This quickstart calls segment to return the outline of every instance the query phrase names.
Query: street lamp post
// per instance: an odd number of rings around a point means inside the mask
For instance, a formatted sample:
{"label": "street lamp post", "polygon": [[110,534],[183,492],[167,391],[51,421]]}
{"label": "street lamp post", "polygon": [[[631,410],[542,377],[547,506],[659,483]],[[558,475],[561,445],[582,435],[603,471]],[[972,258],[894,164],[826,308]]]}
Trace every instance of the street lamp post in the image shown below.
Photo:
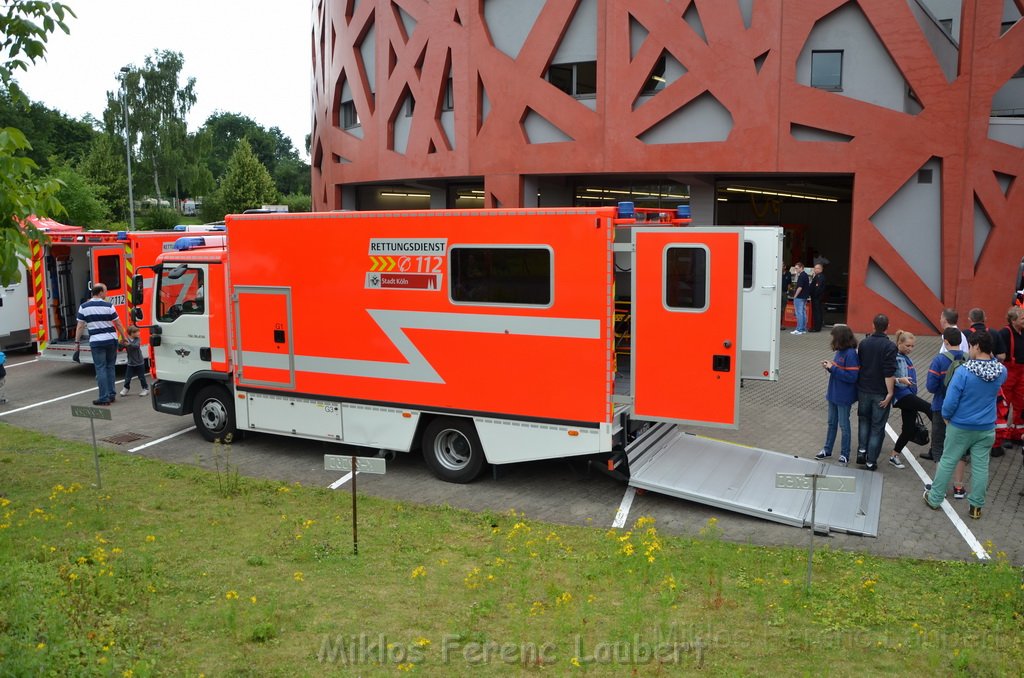
{"label": "street lamp post", "polygon": [[127,66],[120,69],[122,75],[121,80],[121,96],[124,119],[124,123],[126,144],[126,151],[127,171],[129,200],[130,230],[135,230],[135,223],[131,159],[131,139],[128,124],[128,110],[126,96],[126,88],[127,90],[126,78],[130,70]]}

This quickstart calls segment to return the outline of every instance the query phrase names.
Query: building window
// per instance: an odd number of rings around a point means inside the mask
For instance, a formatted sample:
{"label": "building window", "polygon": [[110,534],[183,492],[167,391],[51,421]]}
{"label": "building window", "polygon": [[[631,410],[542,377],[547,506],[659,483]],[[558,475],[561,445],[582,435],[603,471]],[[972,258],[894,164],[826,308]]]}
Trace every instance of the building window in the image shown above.
{"label": "building window", "polygon": [[342,127],[345,129],[349,129],[361,126],[361,124],[355,105],[353,101],[346,101],[341,103],[341,117]]}
{"label": "building window", "polygon": [[449,274],[450,295],[453,302],[484,304],[550,306],[553,298],[552,253],[548,247],[481,247],[460,246],[449,248]]}
{"label": "building window", "polygon": [[812,51],[811,66],[811,86],[832,91],[842,91],[842,72],[843,50],[830,50],[828,51]]}
{"label": "building window", "polygon": [[452,111],[454,108],[454,99],[453,82],[452,78],[448,78],[446,82],[442,107],[442,111]]}
{"label": "building window", "polygon": [[548,80],[560,90],[577,98],[591,98],[596,96],[596,61],[551,65],[548,71]]}
{"label": "building window", "polygon": [[952,17],[947,19],[939,19],[938,21],[939,25],[943,28],[947,35],[952,36],[953,25],[953,21]]}
{"label": "building window", "polygon": [[408,95],[406,103],[406,116],[410,117],[414,115],[415,103],[415,99],[412,95]]}
{"label": "building window", "polygon": [[666,80],[664,76],[666,65],[666,58],[663,53],[657,61],[642,91],[642,95],[652,95],[665,88],[666,84]]}
{"label": "building window", "polygon": [[702,247],[686,246],[666,247],[665,254],[665,305],[668,309],[679,310],[704,310],[707,306],[709,278],[708,273],[708,250]]}

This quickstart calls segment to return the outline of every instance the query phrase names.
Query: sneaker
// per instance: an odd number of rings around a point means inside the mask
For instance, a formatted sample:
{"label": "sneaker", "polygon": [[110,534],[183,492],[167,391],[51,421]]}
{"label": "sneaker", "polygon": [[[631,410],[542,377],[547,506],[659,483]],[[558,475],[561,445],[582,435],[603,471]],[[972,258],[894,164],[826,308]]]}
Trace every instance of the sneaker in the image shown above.
{"label": "sneaker", "polygon": [[794,330],[789,333],[793,335],[798,335],[802,334],[802,332],[798,330]]}
{"label": "sneaker", "polygon": [[845,466],[849,465],[848,464],[848,460],[847,456],[843,455],[841,455],[838,460],[840,465]]}
{"label": "sneaker", "polygon": [[898,469],[904,469],[905,465],[903,464],[898,456],[890,456],[889,460],[889,464],[894,467]]}
{"label": "sneaker", "polygon": [[982,511],[981,507],[975,506],[970,506],[969,510],[969,514],[970,518],[975,519],[981,519]]}
{"label": "sneaker", "polygon": [[110,402],[106,400],[101,399],[97,399],[97,400],[92,401],[92,404],[98,406],[109,406]]}
{"label": "sneaker", "polygon": [[124,397],[128,395],[129,391],[127,388],[122,388],[119,393],[120,397]]}
{"label": "sneaker", "polygon": [[954,493],[953,495],[955,499],[961,499],[965,498],[966,494],[965,487],[961,486],[954,486]]}
{"label": "sneaker", "polygon": [[139,397],[145,397],[149,395],[149,391],[148,389],[144,389],[139,393]]}
{"label": "sneaker", "polygon": [[922,453],[918,454],[918,458],[923,460],[934,461],[936,461],[935,460],[933,456],[930,452],[926,453]]}
{"label": "sneaker", "polygon": [[930,509],[934,510],[938,510],[940,506],[933,506],[928,499],[929,490],[927,488],[923,494],[923,498],[924,502]]}
{"label": "sneaker", "polygon": [[865,464],[866,470],[871,471],[876,471],[878,467],[876,463],[870,463],[870,462]]}
{"label": "sneaker", "polygon": [[818,460],[829,458],[832,456],[832,452],[823,449],[816,454],[815,459],[820,459]]}
{"label": "sneaker", "polygon": [[1003,456],[1005,452],[1003,444],[999,444],[992,447],[990,451],[990,457],[997,458]]}

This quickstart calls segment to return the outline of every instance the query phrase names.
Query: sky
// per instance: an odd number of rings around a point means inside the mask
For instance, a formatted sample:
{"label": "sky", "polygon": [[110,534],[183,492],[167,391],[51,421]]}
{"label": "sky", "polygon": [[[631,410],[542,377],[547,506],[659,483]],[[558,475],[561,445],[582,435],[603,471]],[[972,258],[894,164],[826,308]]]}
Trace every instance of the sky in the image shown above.
{"label": "sky", "polygon": [[311,0],[63,0],[78,16],[69,20],[69,36],[58,30],[48,41],[46,58],[14,76],[29,98],[77,119],[88,113],[102,120],[107,91],[117,91],[120,67],[141,64],[155,49],[179,51],[184,55],[183,77],[195,76],[197,101],[187,118],[189,131],[195,131],[216,111],[243,114],[268,129],[277,126],[288,138],[306,161],[305,136],[311,132]]}

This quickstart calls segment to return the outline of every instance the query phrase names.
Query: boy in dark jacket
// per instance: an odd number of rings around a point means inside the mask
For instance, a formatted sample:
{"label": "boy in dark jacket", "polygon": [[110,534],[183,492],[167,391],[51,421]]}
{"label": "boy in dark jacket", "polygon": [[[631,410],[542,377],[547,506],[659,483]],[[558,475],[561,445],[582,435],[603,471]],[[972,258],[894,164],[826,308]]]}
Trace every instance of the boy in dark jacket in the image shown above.
{"label": "boy in dark jacket", "polygon": [[[945,382],[947,373],[954,360],[963,360],[964,354],[958,348],[962,338],[962,332],[956,327],[947,327],[943,332],[943,350],[931,361],[926,380],[926,388],[933,396],[931,407],[933,413],[940,413],[945,396],[946,390]],[[918,456],[922,459],[938,462],[941,460],[946,427],[945,422],[939,414],[932,414],[931,446],[928,452]]]}
{"label": "boy in dark jacket", "polygon": [[148,386],[145,373],[145,359],[142,353],[140,341],[140,329],[132,324],[128,329],[128,340],[121,343],[127,352],[127,365],[124,386],[118,394],[122,397],[129,395],[132,377],[138,377],[142,389],[138,396],[143,397],[149,395]]}

